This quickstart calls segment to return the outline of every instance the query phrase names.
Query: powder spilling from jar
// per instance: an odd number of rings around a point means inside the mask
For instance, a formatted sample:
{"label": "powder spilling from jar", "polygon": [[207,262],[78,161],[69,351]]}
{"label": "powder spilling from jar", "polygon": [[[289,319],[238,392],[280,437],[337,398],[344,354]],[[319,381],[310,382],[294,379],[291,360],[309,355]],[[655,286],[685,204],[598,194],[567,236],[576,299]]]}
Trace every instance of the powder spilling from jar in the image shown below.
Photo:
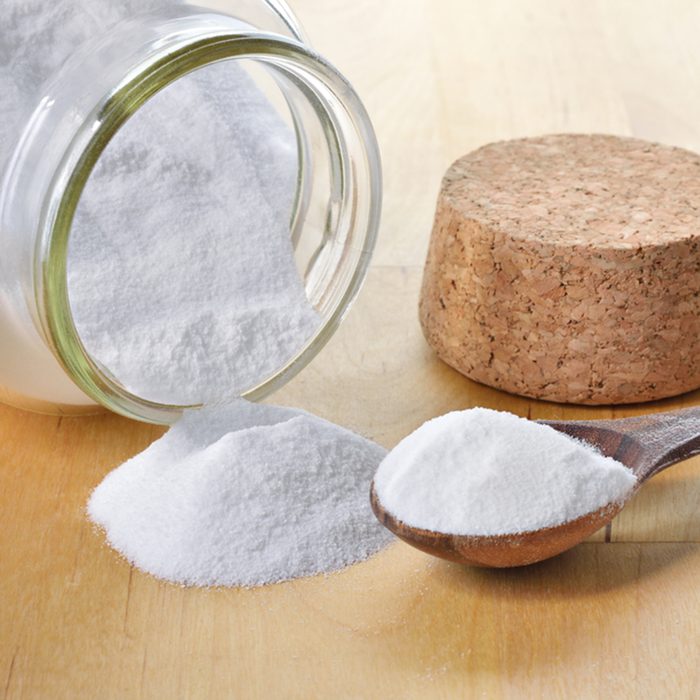
{"label": "powder spilling from jar", "polygon": [[[321,320],[307,300],[294,260],[289,219],[298,174],[294,137],[244,71],[231,65],[215,66],[158,95],[110,145],[85,191],[72,238],[69,286],[76,325],[88,350],[138,395],[162,402],[218,404],[198,412],[188,412],[161,440],[108,475],[93,493],[87,510],[92,520],[104,529],[109,543],[139,569],[171,582],[200,586],[253,586],[336,570],[369,556],[390,539],[373,518],[367,500],[368,481],[385,453],[379,446],[340,427],[300,411],[239,401],[223,406],[217,402],[252,387],[285,364],[313,334]],[[182,142],[183,124],[170,125],[167,115],[180,113],[184,99],[189,142]],[[153,186],[141,188],[144,172]],[[173,224],[172,211],[184,212]]]}
{"label": "powder spilling from jar", "polygon": [[[164,403],[217,403],[199,411],[190,411],[159,441],[108,475],[92,494],[87,511],[104,530],[110,543],[137,567],[167,580],[190,585],[255,585],[334,570],[369,556],[389,539],[372,515],[367,502],[368,483],[385,451],[368,440],[304,412],[238,401],[222,406],[217,400],[238,396],[267,378],[294,357],[315,333],[321,320],[307,299],[289,235],[298,175],[296,136],[241,64],[226,62],[192,73],[157,94],[127,122],[104,150],[86,186],[77,209],[69,242],[68,289],[75,325],[88,352],[125,387],[141,397]],[[0,46],[0,157],[5,159],[40,92],[40,87],[80,43],[130,15],[170,3],[96,0],[8,0]]]}
{"label": "powder spilling from jar", "polygon": [[138,568],[164,579],[188,585],[254,586],[338,569],[372,555],[391,538],[372,516],[367,496],[370,477],[385,454],[385,449],[349,431],[300,410],[253,404],[240,400],[229,405],[188,412],[164,437],[108,475],[93,493],[88,506],[89,516],[105,530],[109,542]]}
{"label": "powder spilling from jar", "polygon": [[374,479],[375,492],[383,507],[408,526],[450,534],[487,536],[521,533],[559,525],[625,499],[636,484],[636,477],[628,468],[587,445],[544,425],[504,412],[476,408],[447,414],[429,421],[401,441],[380,464]]}

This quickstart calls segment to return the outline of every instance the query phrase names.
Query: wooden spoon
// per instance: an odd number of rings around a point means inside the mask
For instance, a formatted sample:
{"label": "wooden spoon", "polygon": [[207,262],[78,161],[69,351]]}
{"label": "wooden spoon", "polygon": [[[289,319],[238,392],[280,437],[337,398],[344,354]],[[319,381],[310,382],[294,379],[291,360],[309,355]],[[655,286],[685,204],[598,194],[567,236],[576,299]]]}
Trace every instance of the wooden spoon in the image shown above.
{"label": "wooden spoon", "polygon": [[700,406],[685,410],[616,420],[584,421],[540,421],[559,431],[595,446],[602,454],[612,457],[632,470],[637,478],[637,484],[624,503],[611,503],[595,511],[560,525],[522,533],[488,536],[453,535],[408,526],[383,508],[372,485],[370,495],[372,508],[379,521],[402,540],[427,553],[460,563],[492,567],[509,567],[526,565],[549,558],[571,548],[611,521],[643,483],[665,468],[700,453]]}

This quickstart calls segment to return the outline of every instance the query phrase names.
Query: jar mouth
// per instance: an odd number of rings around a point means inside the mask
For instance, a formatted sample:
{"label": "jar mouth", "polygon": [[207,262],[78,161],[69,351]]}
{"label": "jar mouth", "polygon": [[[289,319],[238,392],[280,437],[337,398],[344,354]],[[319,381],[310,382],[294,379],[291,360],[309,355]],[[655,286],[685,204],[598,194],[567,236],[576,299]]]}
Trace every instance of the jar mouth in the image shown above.
{"label": "jar mouth", "polygon": [[328,253],[341,267],[322,291],[325,312],[318,330],[290,360],[274,374],[240,395],[248,400],[260,400],[283,385],[308,364],[334,333],[364,280],[377,235],[381,197],[381,172],[377,142],[367,113],[349,84],[332,66],[305,45],[277,34],[219,29],[209,36],[187,39],[154,54],[130,72],[98,104],[76,132],[64,154],[49,187],[41,215],[35,260],[34,291],[40,325],[47,343],[66,372],[85,394],[96,402],[117,413],[150,423],[173,424],[185,409],[202,406],[165,404],[151,401],[129,391],[101,367],[82,342],[70,306],[67,269],[70,233],[78,204],[93,169],[112,138],[151,97],[180,78],[210,64],[233,59],[250,59],[272,66],[300,86],[323,124],[329,148],[333,153],[334,226],[345,228],[339,240],[328,239]]}

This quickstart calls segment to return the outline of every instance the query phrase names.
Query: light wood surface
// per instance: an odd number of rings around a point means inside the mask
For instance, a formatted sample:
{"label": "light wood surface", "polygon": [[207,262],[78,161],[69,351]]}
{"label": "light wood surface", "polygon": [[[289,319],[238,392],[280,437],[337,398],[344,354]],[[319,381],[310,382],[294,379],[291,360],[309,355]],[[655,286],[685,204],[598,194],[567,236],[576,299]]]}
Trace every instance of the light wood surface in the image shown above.
{"label": "light wood surface", "polygon": [[[113,416],[47,417],[3,407],[0,411],[0,689],[7,698],[565,698],[700,698],[700,459],[695,458],[654,478],[605,532],[561,557],[523,570],[484,571],[437,561],[398,542],[368,562],[336,574],[254,590],[187,590],[159,582],[132,569],[106,546],[84,518],[87,495],[107,472],[154,440],[162,430]],[[700,47],[700,5],[694,0],[592,0],[438,0],[295,0],[294,4],[316,46],[348,75],[367,103],[377,129],[385,161],[386,205],[376,261],[359,301],[330,345],[275,401],[297,405],[365,433],[389,447],[423,421],[445,411],[479,404],[546,419],[604,418],[700,404],[700,392],[651,405],[597,409],[533,402],[473,384],[438,361],[424,343],[417,322],[417,294],[441,174],[453,159],[490,140],[560,131],[601,131],[633,135],[700,150]]]}

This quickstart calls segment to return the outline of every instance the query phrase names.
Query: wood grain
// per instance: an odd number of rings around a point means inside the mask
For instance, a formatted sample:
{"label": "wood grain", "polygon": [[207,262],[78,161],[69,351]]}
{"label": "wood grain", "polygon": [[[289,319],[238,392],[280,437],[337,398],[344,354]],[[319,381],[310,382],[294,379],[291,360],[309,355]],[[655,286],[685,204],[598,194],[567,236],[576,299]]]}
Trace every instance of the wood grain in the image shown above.
{"label": "wood grain", "polygon": [[[56,418],[0,407],[0,696],[13,699],[38,698],[305,698],[691,698],[700,696],[700,461],[697,457],[652,479],[605,533],[552,561],[515,571],[482,571],[438,561],[399,542],[366,563],[340,573],[254,590],[189,590],[164,584],[133,570],[106,546],[85,520],[83,509],[89,493],[108,471],[155,439],[162,430],[110,415]],[[700,68],[700,6],[693,0],[629,0],[578,2],[571,0],[439,0],[292,0],[316,46],[345,72],[364,97],[377,128],[385,163],[386,207],[375,265],[359,301],[328,348],[274,400],[297,405],[361,431],[390,446],[430,416],[478,404],[544,419],[608,418],[700,404],[700,392],[646,406],[584,408],[527,401],[470,382],[437,360],[425,345],[417,321],[418,289],[441,175],[452,160],[489,140],[564,131],[609,131],[700,149],[700,94],[694,88]]]}

